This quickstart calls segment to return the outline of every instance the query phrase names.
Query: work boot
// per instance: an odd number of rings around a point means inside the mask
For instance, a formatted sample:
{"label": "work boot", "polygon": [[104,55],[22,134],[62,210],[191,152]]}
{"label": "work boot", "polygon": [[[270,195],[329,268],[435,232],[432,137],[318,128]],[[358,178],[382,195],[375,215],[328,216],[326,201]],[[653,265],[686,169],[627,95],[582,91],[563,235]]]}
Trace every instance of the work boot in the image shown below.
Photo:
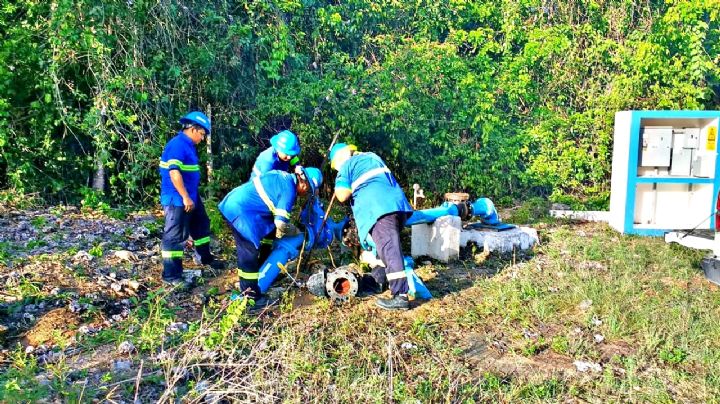
{"label": "work boot", "polygon": [[409,310],[409,300],[407,294],[397,294],[390,298],[386,299],[380,298],[376,299],[376,305],[381,308],[387,310]]}
{"label": "work boot", "polygon": [[162,278],[163,284],[164,284],[174,291],[183,291],[188,290],[191,286],[191,284],[187,282],[184,278],[180,277],[178,278]]}
{"label": "work boot", "polygon": [[363,295],[373,295],[382,293],[383,291],[387,289],[387,284],[382,284],[378,283],[376,279],[372,275],[368,274],[364,274],[360,277],[359,288],[359,293]]}
{"label": "work boot", "polygon": [[226,266],[225,262],[221,260],[213,258],[213,259],[208,262],[210,263],[203,263],[203,265],[207,265],[211,267],[212,269],[220,271],[221,270],[225,270]]}

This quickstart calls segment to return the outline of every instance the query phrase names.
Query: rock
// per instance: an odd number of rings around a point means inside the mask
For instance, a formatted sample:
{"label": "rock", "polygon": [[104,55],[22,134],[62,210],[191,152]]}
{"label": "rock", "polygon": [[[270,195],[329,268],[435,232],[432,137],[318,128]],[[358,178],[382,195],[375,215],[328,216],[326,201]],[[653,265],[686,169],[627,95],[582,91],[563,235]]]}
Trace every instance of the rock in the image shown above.
{"label": "rock", "polygon": [[69,303],[68,308],[72,313],[78,313],[83,309],[83,305],[81,305],[77,300],[73,300]]}
{"label": "rock", "polygon": [[128,282],[128,286],[132,289],[136,291],[139,289],[140,285],[140,284],[138,281],[134,280],[129,280]]}
{"label": "rock", "polygon": [[31,345],[28,345],[25,349],[25,353],[28,354],[30,354],[34,352],[35,351],[35,347]]}
{"label": "rock", "polygon": [[48,376],[47,374],[43,373],[36,376],[35,377],[36,382],[41,386],[48,386],[51,384],[51,380]]}
{"label": "rock", "polygon": [[589,371],[597,372],[601,372],[602,371],[602,367],[599,363],[588,362],[576,360],[572,363],[576,366],[576,370],[583,373]]}
{"label": "rock", "polygon": [[191,283],[196,278],[201,278],[202,276],[202,270],[196,270],[184,269],[182,273],[182,276],[186,282]]}
{"label": "rock", "polygon": [[132,365],[132,361],[130,360],[114,360],[112,364],[112,370],[115,371],[128,371],[130,370]]}
{"label": "rock", "polygon": [[584,311],[589,309],[592,306],[593,302],[592,300],[588,299],[586,299],[581,302],[578,307],[582,310]]}
{"label": "rock", "polygon": [[76,264],[88,263],[94,260],[94,257],[87,252],[83,250],[79,250],[74,256],[73,255],[72,262]]}
{"label": "rock", "polygon": [[128,355],[136,351],[136,348],[132,342],[125,340],[127,341],[124,341],[118,346],[117,351],[120,354]]}
{"label": "rock", "polygon": [[409,342],[404,342],[406,343],[401,344],[401,348],[404,349],[408,350],[416,348],[417,347],[413,344]]}
{"label": "rock", "polygon": [[166,332],[173,334],[176,333],[181,332],[185,332],[188,330],[188,326],[186,323],[180,322],[173,322],[166,328]]}
{"label": "rock", "polygon": [[604,341],[605,339],[605,337],[603,335],[599,334],[595,334],[594,337],[594,339],[596,343],[600,343]]}
{"label": "rock", "polygon": [[45,365],[52,364],[57,362],[61,359],[62,355],[61,353],[57,353],[53,351],[50,351],[40,355],[38,358],[38,362]]}
{"label": "rock", "polygon": [[111,284],[110,287],[112,290],[118,293],[121,292],[122,288],[121,284],[115,282]]}
{"label": "rock", "polygon": [[571,207],[568,205],[560,203],[552,203],[550,209],[553,210],[571,210]]}

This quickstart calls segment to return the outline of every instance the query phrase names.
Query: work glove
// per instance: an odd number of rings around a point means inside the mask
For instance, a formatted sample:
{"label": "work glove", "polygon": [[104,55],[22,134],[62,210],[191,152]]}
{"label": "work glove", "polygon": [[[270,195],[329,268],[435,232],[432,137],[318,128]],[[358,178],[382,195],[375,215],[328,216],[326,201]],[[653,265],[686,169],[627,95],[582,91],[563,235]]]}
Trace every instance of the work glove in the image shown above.
{"label": "work glove", "polygon": [[275,237],[279,239],[285,236],[293,236],[299,234],[297,227],[291,223],[287,222],[279,221],[275,221],[276,229]]}

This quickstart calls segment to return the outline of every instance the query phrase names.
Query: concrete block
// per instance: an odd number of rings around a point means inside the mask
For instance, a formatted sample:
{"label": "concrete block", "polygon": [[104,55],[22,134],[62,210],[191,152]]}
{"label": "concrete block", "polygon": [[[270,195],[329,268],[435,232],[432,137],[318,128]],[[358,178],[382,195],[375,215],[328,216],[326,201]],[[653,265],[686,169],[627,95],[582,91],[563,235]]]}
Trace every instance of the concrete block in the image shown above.
{"label": "concrete block", "polygon": [[439,218],[433,224],[420,224],[412,226],[411,253],[412,257],[424,256],[428,256],[443,262],[447,262],[459,259],[460,239],[460,235],[462,231],[462,224],[460,218],[456,216],[444,216]]}
{"label": "concrete block", "polygon": [[551,217],[560,218],[565,218],[573,220],[579,220],[593,222],[606,222],[606,223],[610,221],[610,211],[582,211],[560,210],[552,210],[552,208],[549,212]]}
{"label": "concrete block", "polygon": [[466,247],[469,242],[473,242],[482,247],[484,252],[490,252],[494,251],[501,252],[510,252],[514,249],[526,250],[532,248],[535,244],[539,244],[539,238],[536,230],[528,227],[519,227],[510,230],[499,232],[483,230],[463,230],[460,236],[460,246]]}

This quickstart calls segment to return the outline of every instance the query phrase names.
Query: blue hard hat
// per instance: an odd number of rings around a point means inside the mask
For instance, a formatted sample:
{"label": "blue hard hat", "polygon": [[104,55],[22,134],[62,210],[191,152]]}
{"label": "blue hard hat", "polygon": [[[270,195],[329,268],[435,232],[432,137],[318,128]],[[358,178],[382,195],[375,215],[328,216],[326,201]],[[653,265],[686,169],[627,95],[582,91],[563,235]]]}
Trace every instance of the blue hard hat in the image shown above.
{"label": "blue hard hat", "polygon": [[330,151],[329,158],[331,166],[331,168],[337,169],[337,168],[334,163],[334,160],[337,154],[338,153],[347,148],[348,148],[352,151],[357,151],[357,147],[355,145],[343,143],[338,143],[333,146]]}
{"label": "blue hard hat", "polygon": [[322,185],[323,177],[321,172],[318,168],[312,167],[303,167],[302,171],[305,177],[308,181],[310,185],[312,194],[314,194],[318,188]]}
{"label": "blue hard hat", "polygon": [[208,135],[211,131],[211,122],[209,118],[203,113],[198,111],[194,111],[187,114],[180,119],[179,123],[184,125],[189,124],[194,124],[198,125],[203,128]]}
{"label": "blue hard hat", "polygon": [[299,141],[296,135],[292,132],[288,130],[284,130],[271,138],[270,142],[273,148],[277,151],[281,152],[290,156],[296,156],[300,153],[301,149]]}

